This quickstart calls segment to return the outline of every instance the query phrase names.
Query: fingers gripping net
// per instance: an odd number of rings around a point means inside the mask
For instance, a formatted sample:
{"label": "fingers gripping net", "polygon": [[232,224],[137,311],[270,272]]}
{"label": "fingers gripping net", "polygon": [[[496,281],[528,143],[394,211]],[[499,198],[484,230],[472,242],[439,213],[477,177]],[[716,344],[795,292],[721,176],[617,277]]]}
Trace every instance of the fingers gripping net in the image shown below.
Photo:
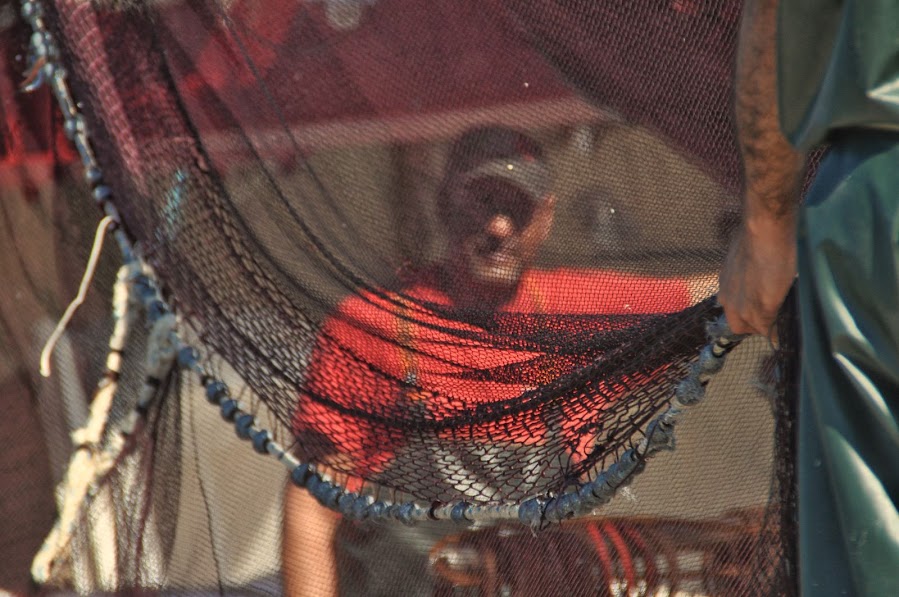
{"label": "fingers gripping net", "polygon": [[[672,425],[685,407],[697,402],[736,340],[722,327],[705,328],[720,315],[710,294],[739,183],[728,109],[736,3],[649,2],[563,8],[543,3],[479,3],[478,8],[410,0],[265,4],[247,2],[25,3],[26,17],[50,34],[31,43],[46,59],[36,64],[59,98],[100,206],[115,217],[127,258],[145,260],[159,277],[162,295],[148,278],[135,292],[153,319],[173,310],[200,353],[180,341],[179,361],[243,439],[287,465],[291,481],[348,518],[469,523],[517,519],[534,528],[591,513],[640,472],[649,456],[673,447]],[[247,402],[221,378],[216,359],[224,359],[252,395]],[[163,427],[172,403],[139,401],[138,410]],[[773,584],[778,555],[753,553],[760,577]],[[658,33],[638,49],[632,46],[641,23]],[[191,376],[157,386],[175,395]],[[104,483],[126,485],[127,474],[113,471]],[[149,499],[143,512],[174,506]],[[771,496],[767,533],[780,504]],[[156,458],[138,455],[150,467],[161,466]]]}

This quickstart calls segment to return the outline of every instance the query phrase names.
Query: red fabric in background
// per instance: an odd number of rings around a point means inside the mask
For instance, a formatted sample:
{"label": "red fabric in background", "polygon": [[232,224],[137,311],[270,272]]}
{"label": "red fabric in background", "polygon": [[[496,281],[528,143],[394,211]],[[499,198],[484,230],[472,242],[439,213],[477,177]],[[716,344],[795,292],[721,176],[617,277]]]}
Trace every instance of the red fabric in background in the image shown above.
{"label": "red fabric in background", "polygon": [[[383,119],[487,110],[550,100],[573,100],[576,96],[662,134],[729,189],[739,189],[740,172],[731,111],[734,40],[741,6],[740,0],[711,5],[687,0],[650,0],[633,9],[631,0],[561,3],[549,0],[379,0],[363,7],[358,27],[340,30],[326,19],[324,3],[239,0],[226,9],[199,2],[164,5],[154,17],[166,60],[192,120],[202,134],[294,130],[330,123],[378,122]],[[108,12],[101,17],[109,31],[117,31],[116,16]]]}
{"label": "red fabric in background", "polygon": [[[37,325],[39,316],[49,319],[60,315],[54,308],[70,300],[76,288],[65,285],[65,276],[52,266],[55,255],[79,255],[78,233],[70,227],[60,234],[59,222],[68,221],[64,194],[58,192],[60,165],[75,158],[61,134],[59,114],[47,87],[27,95],[18,89],[24,78],[29,31],[24,22],[16,18],[4,21],[19,3],[0,4],[0,409],[0,438],[4,438],[0,454],[0,595],[30,595],[34,593],[28,567],[52,526],[57,511],[53,490],[55,482],[48,452],[47,412],[55,408],[63,411],[65,396],[53,394],[52,404],[42,401],[40,391],[55,387],[38,377],[37,356],[44,331]],[[77,329],[86,314],[82,309],[81,320],[69,329]]]}
{"label": "red fabric in background", "polygon": [[[193,65],[184,64],[185,88],[197,93],[212,92],[238,115],[243,126],[277,126],[282,119],[292,125],[317,123],[332,120],[368,119],[476,108],[573,96],[573,92],[550,64],[546,62],[499,12],[483,10],[481,2],[449,0],[380,0],[364,10],[359,26],[345,31],[328,24],[322,4],[279,0],[262,3],[245,0],[236,3],[217,20],[228,19],[210,35],[197,35],[202,25],[217,16],[202,14],[182,5],[164,13],[167,25]],[[261,87],[255,75],[259,75],[266,88]]]}
{"label": "red fabric in background", "polygon": [[[181,77],[184,92],[201,102],[213,95],[230,109],[244,127],[296,126],[335,121],[365,120],[494,107],[582,95],[590,102],[657,131],[683,149],[716,178],[732,190],[739,187],[740,171],[731,110],[735,36],[741,7],[740,0],[713,5],[689,0],[650,0],[633,10],[632,0],[561,3],[551,0],[380,0],[364,7],[358,27],[342,31],[327,21],[324,3],[300,3],[284,0],[261,3],[243,0],[218,15],[201,14],[181,5],[165,12],[167,24],[184,52]],[[220,119],[209,125],[225,129],[233,125]],[[217,22],[210,35],[199,25]]]}
{"label": "red fabric in background", "polygon": [[16,21],[13,27],[0,30],[0,108],[0,168],[17,168],[30,196],[40,185],[51,183],[53,165],[74,161],[76,155],[64,135],[59,111],[48,87],[44,86],[30,93],[22,92],[21,87],[26,75],[29,32],[24,22]]}

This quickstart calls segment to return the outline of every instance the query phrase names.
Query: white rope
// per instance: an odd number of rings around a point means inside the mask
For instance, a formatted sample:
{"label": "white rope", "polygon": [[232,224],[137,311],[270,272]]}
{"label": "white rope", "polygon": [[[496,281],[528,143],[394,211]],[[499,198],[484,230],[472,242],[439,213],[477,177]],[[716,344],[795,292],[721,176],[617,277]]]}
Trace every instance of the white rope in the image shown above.
{"label": "white rope", "polygon": [[61,337],[77,309],[84,301],[88,290],[92,282],[101,253],[105,236],[108,229],[115,221],[111,216],[105,216],[99,223],[90,256],[76,296],[66,310],[42,350],[40,360],[40,374],[44,377],[49,377],[51,373],[50,359],[58,341]]}
{"label": "white rope", "polygon": [[40,583],[49,582],[54,565],[62,558],[63,551],[68,547],[77,529],[84,511],[84,505],[103,478],[115,463],[115,457],[102,451],[101,442],[118,386],[118,378],[121,362],[121,351],[125,344],[135,317],[134,310],[129,308],[130,296],[129,284],[133,267],[128,265],[120,267],[114,287],[113,313],[115,321],[109,343],[110,352],[107,361],[107,376],[100,382],[91,402],[89,417],[84,426],[70,433],[76,450],[71,455],[65,477],[61,482],[58,492],[59,499],[57,520],[32,562],[31,573],[34,580]]}

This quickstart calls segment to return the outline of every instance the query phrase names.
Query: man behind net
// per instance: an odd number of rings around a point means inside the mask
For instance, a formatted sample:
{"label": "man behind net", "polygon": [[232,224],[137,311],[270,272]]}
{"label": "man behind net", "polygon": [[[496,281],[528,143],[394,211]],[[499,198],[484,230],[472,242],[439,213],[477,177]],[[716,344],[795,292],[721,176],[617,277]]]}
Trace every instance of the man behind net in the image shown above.
{"label": "man behind net", "polygon": [[[606,271],[532,268],[536,255],[551,229],[556,201],[551,189],[551,175],[540,145],[527,135],[507,128],[487,127],[467,131],[452,146],[438,198],[438,213],[448,239],[447,257],[439,266],[421,273],[396,295],[407,310],[371,292],[346,299],[323,327],[307,373],[305,393],[316,395],[365,394],[347,399],[369,401],[373,410],[434,408],[435,396],[472,402],[513,398],[551,379],[551,371],[530,380],[473,379],[457,374],[465,369],[494,371],[529,358],[527,352],[465,344],[456,334],[496,327],[499,315],[527,316],[555,314],[640,314],[676,311],[692,303],[687,284],[681,280],[662,280]],[[361,478],[390,479],[392,485],[404,486],[405,472],[428,462],[433,470],[427,493],[448,500],[459,499],[467,492],[475,500],[489,498],[502,485],[502,497],[525,498],[529,478],[546,473],[539,446],[549,430],[536,421],[500,436],[425,446],[413,438],[372,432],[365,420],[339,414],[316,400],[301,400],[295,416],[295,432],[327,437],[331,454],[316,454],[316,460],[347,465]],[[346,521],[319,505],[306,491],[289,486],[285,496],[283,567],[286,594],[429,595],[435,587],[427,556],[435,542],[459,528],[452,523],[429,523],[410,528],[394,523],[378,525]],[[534,455],[515,471],[492,466],[491,455],[526,446]],[[456,315],[452,320],[422,309],[422,305],[439,305]],[[385,384],[385,375],[406,382],[402,389]],[[462,463],[451,474],[447,462]]]}

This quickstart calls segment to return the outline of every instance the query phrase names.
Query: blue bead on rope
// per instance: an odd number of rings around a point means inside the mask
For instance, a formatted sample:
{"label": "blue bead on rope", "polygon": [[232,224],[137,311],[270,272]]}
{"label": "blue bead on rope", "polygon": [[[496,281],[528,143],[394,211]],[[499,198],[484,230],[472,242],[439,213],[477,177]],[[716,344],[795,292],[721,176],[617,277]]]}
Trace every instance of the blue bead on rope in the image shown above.
{"label": "blue bead on rope", "polygon": [[363,520],[369,517],[373,506],[374,500],[371,496],[365,495],[358,495],[357,493],[352,506],[353,517],[358,520]]}
{"label": "blue bead on rope", "polygon": [[645,454],[648,456],[664,450],[671,451],[675,450],[676,441],[673,425],[666,423],[662,418],[657,418],[649,424],[646,435],[646,449]]}
{"label": "blue bead on rope", "polygon": [[682,380],[677,386],[675,392],[675,396],[680,403],[687,406],[691,406],[701,401],[705,395],[705,387],[697,377],[691,376]]}
{"label": "blue bead on rope", "polygon": [[400,505],[397,514],[399,521],[409,526],[414,525],[415,521],[414,515],[416,508],[414,503],[410,502],[407,502]]}
{"label": "blue bead on rope", "polygon": [[268,447],[272,440],[272,436],[268,430],[262,429],[252,433],[252,444],[255,451],[260,454],[268,454]]}
{"label": "blue bead on rope", "polygon": [[452,508],[451,515],[451,520],[457,524],[464,525],[470,524],[471,522],[466,515],[470,504],[463,501],[458,503]]}
{"label": "blue bead on rope", "polygon": [[549,500],[546,505],[544,515],[547,520],[554,522],[558,522],[573,517],[580,509],[582,505],[582,499],[578,493],[565,493]]}
{"label": "blue bead on rope", "polygon": [[200,356],[198,351],[193,346],[183,346],[178,350],[177,359],[179,368],[186,370],[196,370],[199,366],[199,360]]}
{"label": "blue bead on rope", "polygon": [[222,381],[216,380],[209,383],[206,387],[206,397],[209,402],[214,405],[220,405],[224,399],[228,396],[228,388]]}
{"label": "blue bead on rope", "polygon": [[389,511],[389,506],[382,501],[378,500],[373,502],[368,508],[368,517],[374,521],[381,522],[387,518]]}
{"label": "blue bead on rope", "polygon": [[354,518],[354,511],[355,495],[351,493],[344,493],[339,499],[337,507],[338,511],[344,516],[348,518]]}
{"label": "blue bead on rope", "polygon": [[221,415],[227,422],[234,422],[235,417],[240,411],[238,402],[233,399],[229,398],[221,401],[220,408]]}
{"label": "blue bead on rope", "polygon": [[317,485],[313,494],[322,505],[332,510],[336,510],[340,499],[344,492],[342,487],[329,481],[323,481]]}
{"label": "blue bead on rope", "polygon": [[302,488],[306,487],[307,482],[311,473],[309,463],[302,463],[295,467],[291,472],[291,480],[296,486]]}
{"label": "blue bead on rope", "polygon": [[255,418],[252,414],[244,413],[238,416],[235,420],[235,428],[237,435],[240,439],[249,440],[250,438],[251,429],[255,424]]}
{"label": "blue bead on rope", "polygon": [[312,472],[306,479],[305,486],[311,495],[315,495],[316,488],[323,482],[319,474]]}
{"label": "blue bead on rope", "polygon": [[520,505],[518,515],[520,522],[532,529],[539,529],[544,519],[545,499],[538,497],[527,500]]}

